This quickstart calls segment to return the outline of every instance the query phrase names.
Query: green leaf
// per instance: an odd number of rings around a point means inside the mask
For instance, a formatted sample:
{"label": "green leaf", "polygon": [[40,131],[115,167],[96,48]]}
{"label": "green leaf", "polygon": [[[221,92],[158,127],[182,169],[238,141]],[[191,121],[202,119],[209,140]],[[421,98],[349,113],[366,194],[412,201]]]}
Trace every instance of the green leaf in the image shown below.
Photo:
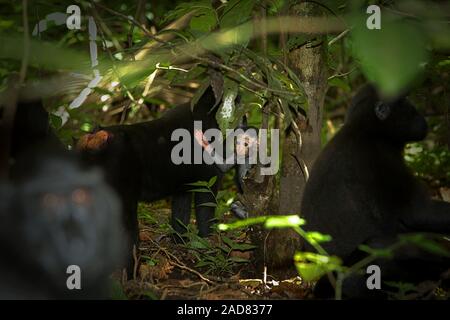
{"label": "green leaf", "polygon": [[337,87],[341,89],[345,92],[350,92],[351,90],[351,89],[348,83],[340,77],[335,77],[328,81],[329,86],[332,87]]}
{"label": "green leaf", "polygon": [[218,123],[219,127],[224,135],[226,134],[226,129],[229,129],[235,118],[235,112],[236,108],[235,104],[235,100],[238,94],[238,90],[239,88],[238,83],[234,81],[229,78],[224,78],[224,90],[223,95],[222,102],[219,109],[216,114],[216,119]]}
{"label": "green leaf", "polygon": [[[172,21],[179,18],[187,13],[195,11],[194,16],[191,20],[190,25],[192,30],[202,31],[206,30],[206,32],[210,31],[217,24],[217,20],[215,12],[211,5],[211,1],[207,0],[202,0],[198,1],[191,1],[182,3],[178,5],[175,9],[168,12],[162,20],[162,24],[166,24],[167,22]],[[203,26],[199,25],[202,23],[206,24]]]}
{"label": "green leaf", "polygon": [[217,180],[217,176],[213,176],[208,182],[207,186],[210,188],[215,184]]}
{"label": "green leaf", "polygon": [[390,287],[397,289],[399,293],[399,295],[398,299],[402,299],[405,294],[409,292],[417,292],[417,286],[411,283],[405,282],[383,281],[385,282],[383,283]]}
{"label": "green leaf", "polygon": [[190,22],[190,28],[194,31],[198,31],[204,33],[210,32],[214,29],[217,24],[217,20],[216,13],[209,2],[209,6],[198,7],[196,14],[193,17]]}
{"label": "green leaf", "polygon": [[[70,71],[75,71],[82,73],[91,74],[90,65],[90,55],[83,51],[79,51],[71,49],[63,48],[56,43],[45,42],[31,38],[29,44],[30,48],[29,49],[30,54],[28,62],[30,66],[43,68],[47,70]],[[23,53],[23,39],[21,34],[13,34],[9,33],[8,35],[4,34],[0,34],[0,41],[2,45],[0,52],[0,59],[8,59],[21,60]],[[102,62],[102,68],[104,69],[109,67],[110,63],[106,62]]]}
{"label": "green leaf", "polygon": [[409,242],[433,254],[446,257],[450,257],[450,253],[448,249],[444,246],[439,243],[440,238],[432,239],[424,235],[419,233],[420,234],[404,235],[398,236],[401,240]]}
{"label": "green leaf", "polygon": [[218,228],[220,231],[224,231],[236,229],[250,226],[252,225],[264,223],[267,219],[269,217],[263,216],[260,217],[252,218],[241,220],[239,220],[229,224],[220,224],[219,223]]}
{"label": "green leaf", "polygon": [[197,206],[210,207],[216,208],[217,206],[217,204],[212,202],[206,202],[208,203],[203,203]]}
{"label": "green leaf", "polygon": [[358,249],[369,254],[375,257],[379,257],[388,258],[392,257],[393,253],[392,250],[386,249],[375,249],[370,247],[366,245],[361,245],[357,247],[360,248]]}
{"label": "green leaf", "polygon": [[50,123],[53,128],[57,129],[61,128],[62,124],[62,118],[54,114],[49,114]]}
{"label": "green leaf", "polygon": [[234,262],[237,263],[248,263],[249,261],[249,260],[244,258],[238,257],[232,256],[234,257],[230,257],[229,259]]}
{"label": "green leaf", "polygon": [[189,246],[190,248],[199,249],[206,249],[210,248],[209,244],[207,244],[201,241],[197,240],[192,240],[194,241],[189,242]]}
{"label": "green leaf", "polygon": [[251,250],[257,247],[254,245],[249,244],[245,243],[238,243],[224,236],[225,237],[222,237],[223,242],[229,246],[232,250],[245,251]]}
{"label": "green leaf", "polygon": [[212,192],[208,189],[192,189],[190,190],[188,191],[190,192],[194,192],[205,193]]}
{"label": "green leaf", "polygon": [[252,11],[256,1],[252,0],[229,0],[223,14],[220,20],[220,24],[221,28],[231,28],[247,21],[251,18]]}
{"label": "green leaf", "polygon": [[305,224],[305,220],[301,218],[297,215],[290,215],[288,216],[274,216],[267,219],[265,223],[265,227],[269,229],[272,228],[280,228],[297,227]]}
{"label": "green leaf", "polygon": [[152,266],[156,266],[158,262],[159,261],[149,256],[145,255],[141,255],[141,259],[145,261],[147,265]]}
{"label": "green leaf", "polygon": [[233,248],[234,242],[229,238],[225,236],[223,236],[222,239],[222,241],[226,244],[231,248]]}
{"label": "green leaf", "polygon": [[116,280],[111,280],[110,285],[110,295],[112,300],[128,300],[128,298],[126,295],[120,282]]}
{"label": "green leaf", "polygon": [[295,265],[299,274],[304,281],[312,281],[317,280],[327,273],[328,271],[326,268],[320,265],[308,263],[300,262],[296,262]]}
{"label": "green leaf", "polygon": [[196,181],[198,182],[191,183],[187,183],[187,185],[193,186],[204,187],[208,187],[208,182],[206,181]]}
{"label": "green leaf", "polygon": [[382,25],[380,30],[369,30],[366,26],[365,16],[355,19],[355,27],[352,33],[353,47],[355,51],[355,55],[359,58],[362,70],[368,79],[376,84],[382,93],[386,96],[395,96],[410,85],[422,71],[421,67],[428,59],[428,53],[426,49],[426,40],[424,34],[420,28],[410,20],[398,20],[390,19],[388,14],[384,12],[383,15]]}
{"label": "green leaf", "polygon": [[319,243],[328,242],[332,240],[332,237],[329,235],[324,234],[317,232],[312,231],[310,232],[306,232],[306,240],[311,243]]}
{"label": "green leaf", "polygon": [[333,256],[327,256],[309,252],[297,252],[294,257],[295,264],[298,271],[301,277],[306,281],[312,281],[318,279],[324,275],[329,272],[340,270],[342,267],[342,260],[337,257]]}

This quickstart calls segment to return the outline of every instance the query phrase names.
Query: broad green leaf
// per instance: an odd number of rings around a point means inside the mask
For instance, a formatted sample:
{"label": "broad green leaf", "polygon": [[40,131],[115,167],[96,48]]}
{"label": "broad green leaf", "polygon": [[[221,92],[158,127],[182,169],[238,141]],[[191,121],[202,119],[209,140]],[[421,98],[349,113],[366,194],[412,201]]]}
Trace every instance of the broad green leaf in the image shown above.
{"label": "broad green leaf", "polygon": [[299,274],[304,281],[313,281],[317,280],[327,273],[328,272],[327,268],[323,267],[322,265],[312,264],[313,263],[296,262],[295,265]]}
{"label": "broad green leaf", "polygon": [[391,19],[384,11],[380,30],[369,30],[366,26],[365,16],[354,20],[355,26],[352,32],[353,46],[356,55],[360,60],[362,70],[368,79],[376,84],[382,93],[386,96],[395,96],[410,85],[422,71],[421,67],[428,59],[428,53],[426,47],[426,40],[424,34],[420,28],[410,20],[397,20]]}
{"label": "broad green leaf", "polygon": [[217,24],[217,20],[216,13],[209,2],[209,6],[199,6],[194,16],[190,22],[190,28],[194,31],[199,31],[205,33],[212,31]]}
{"label": "broad green leaf", "polygon": [[252,11],[254,6],[256,2],[255,0],[229,0],[223,14],[220,19],[220,24],[221,28],[231,28],[243,23],[247,21],[251,18]]}
{"label": "broad green leaf", "polygon": [[216,114],[216,119],[221,130],[223,134],[226,134],[226,129],[229,129],[235,118],[235,100],[238,94],[238,90],[239,88],[238,83],[234,81],[229,78],[224,78],[224,91],[223,95],[222,102]]}
{"label": "broad green leaf", "polygon": [[234,244],[234,243],[230,238],[223,236],[222,239],[223,242],[231,248],[233,248]]}
{"label": "broad green leaf", "polygon": [[325,274],[333,271],[340,270],[342,265],[342,261],[338,257],[332,256],[327,256],[313,253],[309,252],[297,252],[294,257],[295,264],[298,271],[300,275],[304,280],[309,281],[317,280],[318,279]]}

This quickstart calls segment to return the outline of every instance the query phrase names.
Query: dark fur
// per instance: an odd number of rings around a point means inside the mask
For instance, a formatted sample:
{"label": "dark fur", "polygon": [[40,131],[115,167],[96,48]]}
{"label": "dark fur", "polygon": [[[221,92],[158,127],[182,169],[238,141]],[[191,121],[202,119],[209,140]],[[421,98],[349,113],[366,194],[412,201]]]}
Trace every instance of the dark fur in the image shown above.
{"label": "dark fur", "polygon": [[[122,259],[126,240],[120,217],[121,211],[119,201],[98,170],[85,170],[74,153],[67,152],[49,127],[48,115],[40,102],[18,104],[13,130],[11,160],[11,178],[0,183],[0,297],[7,299],[59,299],[82,298],[109,298],[108,286],[109,274],[123,263]],[[67,277],[66,268],[73,263],[81,268],[81,290],[69,291],[66,286]]]}
{"label": "dark fur", "polygon": [[332,235],[333,241],[322,244],[329,253],[345,259],[349,258],[361,243],[384,243],[386,238],[395,238],[399,234],[407,232],[433,232],[450,234],[450,204],[431,200],[425,188],[406,166],[403,157],[403,150],[406,143],[421,140],[426,136],[427,128],[425,120],[405,98],[401,97],[395,100],[382,102],[390,107],[391,112],[385,120],[380,120],[375,113],[376,106],[381,100],[373,86],[365,86],[356,95],[348,112],[345,124],[332,140],[326,146],[315,163],[304,193],[301,212],[307,222],[306,229]]}
{"label": "dark fur", "polygon": [[[101,132],[107,134],[107,139],[96,148],[86,147],[86,141],[79,143],[79,147],[90,164],[96,164],[102,167],[106,173],[107,179],[121,197],[124,209],[125,224],[133,243],[137,243],[138,237],[137,206],[138,201],[153,201],[172,195],[172,225],[177,232],[184,233],[186,229],[183,225],[188,225],[190,220],[192,196],[190,190],[195,188],[186,184],[201,181],[207,181],[214,176],[222,177],[222,173],[216,166],[203,164],[188,164],[174,165],[171,159],[172,148],[179,142],[171,141],[172,132],[179,128],[184,128],[190,131],[193,145],[194,121],[202,121],[202,129],[218,128],[214,112],[209,111],[216,101],[213,92],[210,88],[201,98],[192,112],[189,104],[179,106],[170,110],[157,120],[129,125],[120,125],[102,128]],[[214,208],[200,205],[209,202],[214,202],[214,196],[209,193],[196,193],[194,199],[199,233],[202,237],[210,234],[214,215]],[[212,191],[217,192],[217,182]]]}
{"label": "dark fur", "polygon": [[[49,156],[42,159],[41,163],[34,166],[36,171],[24,182],[2,186],[0,221],[0,297],[8,299],[44,299],[109,298],[108,286],[109,276],[122,262],[125,238],[120,218],[120,206],[117,198],[103,180],[99,172],[83,170],[73,159]],[[69,265],[78,265],[81,269],[81,290],[67,290],[66,283],[68,276],[65,271]]]}

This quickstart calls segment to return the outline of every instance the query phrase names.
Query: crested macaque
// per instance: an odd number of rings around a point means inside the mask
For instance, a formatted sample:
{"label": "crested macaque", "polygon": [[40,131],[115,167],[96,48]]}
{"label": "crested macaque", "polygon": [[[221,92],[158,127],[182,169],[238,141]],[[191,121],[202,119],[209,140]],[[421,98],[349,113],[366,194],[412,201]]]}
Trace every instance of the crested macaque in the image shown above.
{"label": "crested macaque", "polygon": [[[432,200],[421,182],[414,176],[406,165],[403,156],[404,147],[407,143],[424,139],[427,133],[427,124],[424,118],[403,95],[394,99],[383,99],[372,85],[366,85],[356,94],[348,111],[344,126],[326,146],[314,164],[304,192],[301,211],[307,222],[306,229],[331,235],[333,240],[322,244],[329,254],[336,255],[347,261],[354,255],[360,244],[377,245],[390,243],[401,234],[415,232],[450,234],[450,204],[442,201]],[[397,266],[401,259],[408,260],[411,266],[407,273],[415,272],[417,278],[432,277],[439,277],[439,274],[431,274],[413,265],[425,256],[414,252],[406,258],[398,255],[391,260],[383,261],[385,270],[398,270],[389,274],[390,279],[398,275],[398,281],[402,281],[402,272]],[[351,292],[368,292],[366,287],[348,290],[348,296],[352,296]],[[442,257],[436,257],[436,265],[442,266]],[[361,285],[365,281],[356,281],[353,283]],[[313,250],[309,245],[307,250]]]}
{"label": "crested macaque", "polygon": [[[11,182],[3,182],[1,186],[0,229],[0,299],[103,299],[109,297],[109,275],[123,263],[125,235],[121,222],[120,204],[115,194],[105,182],[99,170],[85,170],[71,153],[70,154],[42,155],[39,160],[30,164],[28,174]],[[75,266],[80,270],[79,287],[70,290],[67,284],[71,271],[70,266]]]}
{"label": "crested macaque", "polygon": [[[218,103],[211,87],[202,95],[192,110],[189,104],[178,106],[166,112],[161,118],[152,121],[128,125],[120,125],[101,128],[97,132],[86,135],[79,140],[77,146],[88,163],[98,165],[105,171],[107,180],[120,197],[124,210],[125,225],[129,233],[131,243],[138,244],[138,234],[137,205],[138,201],[155,201],[168,196],[172,196],[172,208],[171,225],[178,234],[186,233],[186,226],[190,223],[192,196],[194,200],[196,217],[199,235],[203,237],[208,236],[212,231],[215,209],[210,206],[204,206],[205,203],[214,203],[215,199],[213,194],[196,192],[192,195],[190,183],[201,181],[209,181],[212,177],[217,176],[217,182],[212,188],[213,193],[217,191],[223,172],[231,168],[234,164],[228,168],[210,162],[206,163],[203,158],[196,164],[195,148],[199,148],[201,153],[201,146],[193,138],[197,129],[197,123],[201,124],[200,132],[219,128],[212,107]],[[188,148],[184,149],[177,153],[180,138],[185,132],[191,138],[187,143]]]}

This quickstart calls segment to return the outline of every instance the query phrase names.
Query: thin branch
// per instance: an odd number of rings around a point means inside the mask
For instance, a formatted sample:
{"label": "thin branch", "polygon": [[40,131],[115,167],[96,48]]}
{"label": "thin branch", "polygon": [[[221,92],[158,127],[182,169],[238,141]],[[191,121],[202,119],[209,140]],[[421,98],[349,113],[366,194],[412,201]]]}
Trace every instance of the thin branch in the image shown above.
{"label": "thin branch", "polygon": [[211,280],[207,278],[197,271],[188,267],[181,262],[176,256],[169,252],[164,248],[162,247],[156,242],[151,239],[149,240],[155,245],[170,258],[176,261],[176,263],[172,262],[174,265],[180,268],[188,271],[196,275],[201,279],[209,284],[213,284],[215,283]]}
{"label": "thin branch", "polygon": [[328,46],[330,46],[337,42],[338,41],[342,38],[346,36],[350,31],[350,29],[346,29],[337,36],[328,42]]}
{"label": "thin branch", "polygon": [[23,54],[20,72],[19,79],[20,86],[21,85],[23,85],[25,81],[26,76],[29,57],[29,36],[28,15],[28,5],[27,0],[23,0],[22,2],[23,12],[23,26],[24,30],[23,47]]}
{"label": "thin branch", "polygon": [[344,77],[348,75],[356,70],[356,68],[353,68],[353,69],[345,73],[339,74],[335,74],[331,76],[327,79],[329,81],[335,78]]}

